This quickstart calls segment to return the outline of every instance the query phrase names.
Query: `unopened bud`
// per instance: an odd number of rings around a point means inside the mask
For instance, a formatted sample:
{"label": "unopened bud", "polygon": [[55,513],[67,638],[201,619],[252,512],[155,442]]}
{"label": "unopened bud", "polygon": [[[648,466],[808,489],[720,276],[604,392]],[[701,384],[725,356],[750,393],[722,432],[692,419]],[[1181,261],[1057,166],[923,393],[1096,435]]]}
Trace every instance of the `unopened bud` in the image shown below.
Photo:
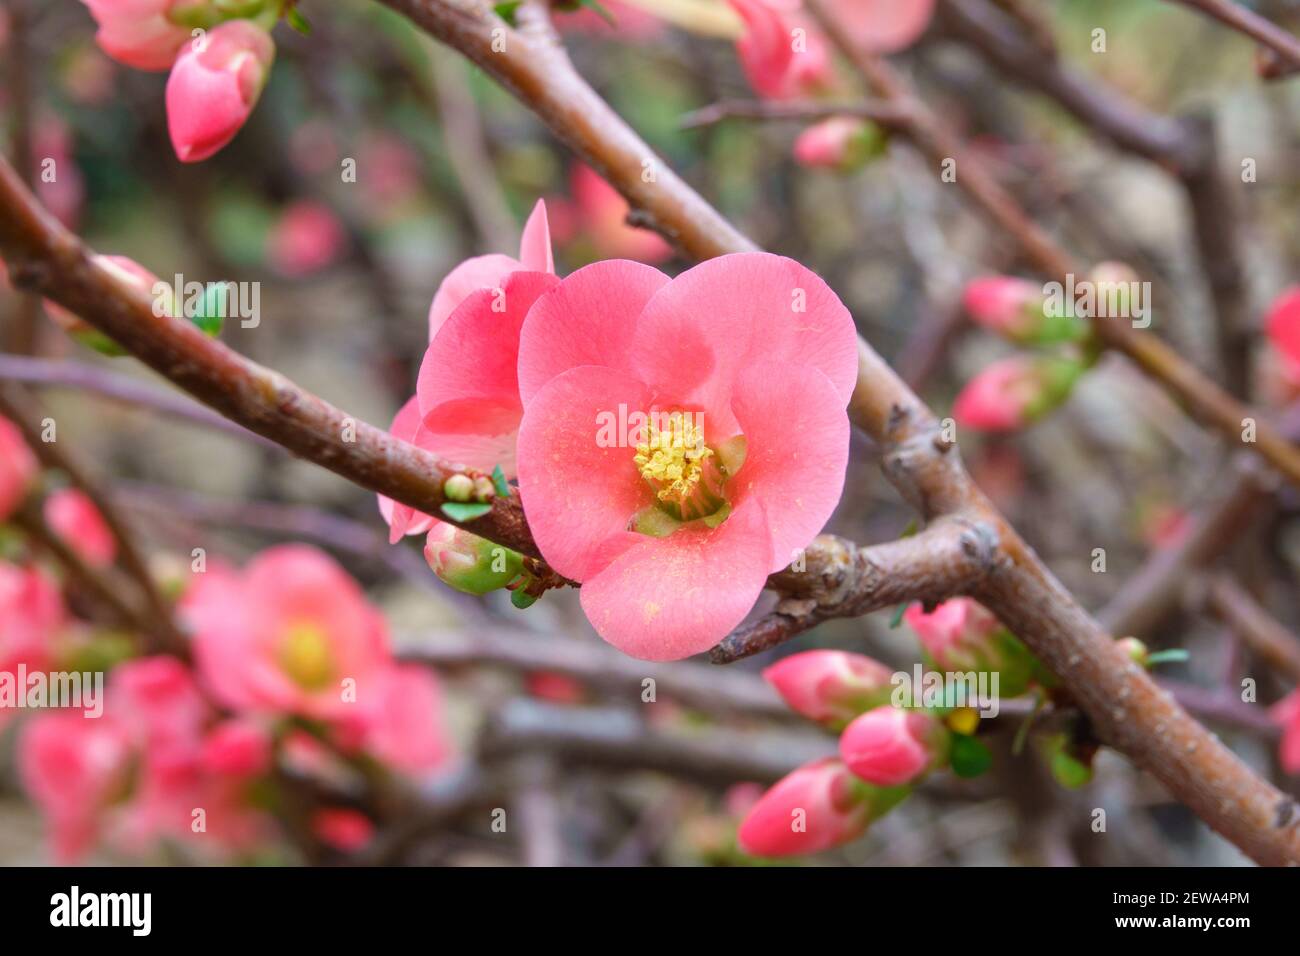
{"label": "unopened bud", "polygon": [[835,729],[841,728],[858,715],[889,700],[892,688],[890,669],[869,657],[835,650],[814,650],[790,656],[765,669],[762,675],[781,695],[790,708],[803,716]]}
{"label": "unopened bud", "polygon": [[516,552],[444,522],[437,522],[430,531],[426,540],[425,557],[430,567],[438,577],[450,586],[462,592],[479,595],[503,588],[512,582],[523,570],[522,557]]}
{"label": "unopened bud", "polygon": [[448,500],[456,502],[468,502],[473,498],[475,491],[475,484],[473,479],[463,474],[455,474],[444,481],[443,492]]}
{"label": "unopened bud", "polygon": [[876,786],[889,787],[911,784],[946,761],[950,743],[949,732],[940,719],[923,711],[901,709],[886,705],[873,709],[855,719],[845,730],[840,740],[840,754],[846,766],[857,776]]}

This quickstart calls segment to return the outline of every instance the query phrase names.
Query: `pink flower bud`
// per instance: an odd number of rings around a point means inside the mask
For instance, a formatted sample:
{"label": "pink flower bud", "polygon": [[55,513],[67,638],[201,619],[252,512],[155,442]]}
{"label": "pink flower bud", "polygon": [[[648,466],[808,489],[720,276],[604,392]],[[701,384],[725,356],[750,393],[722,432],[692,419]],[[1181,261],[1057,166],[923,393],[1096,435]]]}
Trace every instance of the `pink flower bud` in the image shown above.
{"label": "pink flower bud", "polygon": [[5,520],[18,509],[36,478],[38,471],[38,466],[35,456],[27,445],[18,427],[6,418],[0,417],[0,523]]}
{"label": "pink flower bud", "polygon": [[268,239],[268,256],[273,267],[284,276],[301,277],[318,272],[332,264],[346,250],[348,243],[347,234],[337,215],[326,204],[310,201],[299,201],[287,208],[273,227]]}
{"label": "pink flower bud", "polygon": [[792,655],[763,670],[763,677],[777,690],[792,709],[803,716],[835,728],[842,727],[858,715],[888,700],[891,692],[891,670],[882,664],[866,656],[833,650],[815,650]]}
{"label": "pink flower bud", "polygon": [[167,83],[166,97],[169,131],[175,152],[182,162],[198,162],[215,154],[233,138],[248,118],[266,82],[274,55],[274,44],[266,31],[250,21],[240,19],[223,23],[197,39],[183,50],[177,59]]}
{"label": "pink flower bud", "polygon": [[988,276],[973,280],[966,285],[963,295],[963,306],[974,322],[1012,340],[1020,342],[1032,340],[1042,324],[1044,295],[1040,286],[1028,280],[1006,276]]}
{"label": "pink flower bud", "polygon": [[801,165],[808,167],[823,167],[845,171],[853,169],[880,152],[885,140],[877,127],[860,119],[849,117],[831,117],[804,130],[794,143],[794,158]]}
{"label": "pink flower bud", "polygon": [[504,587],[522,572],[522,558],[518,553],[472,534],[445,522],[437,521],[429,532],[426,543],[425,556],[430,567],[439,578],[455,589],[472,594],[484,594]]}
{"label": "pink flower bud", "polygon": [[203,742],[201,760],[203,768],[212,773],[240,778],[258,776],[270,768],[272,753],[272,742],[268,730],[258,722],[250,719],[234,718],[223,722],[212,729]]}
{"label": "pink flower bud", "polygon": [[113,563],[117,554],[117,542],[101,514],[90,499],[81,490],[66,488],[49,495],[44,502],[43,512],[46,523],[59,537],[91,567],[104,567]]}
{"label": "pink flower bud", "polygon": [[374,836],[374,825],[367,817],[358,811],[344,808],[325,808],[315,812],[311,819],[311,828],[316,837],[328,846],[343,852],[356,852],[365,847]]}
{"label": "pink flower bud", "polygon": [[1000,675],[998,691],[1000,696],[1013,697],[1023,692],[1036,675],[1036,661],[1026,648],[989,611],[972,599],[963,597],[944,602],[928,613],[918,603],[909,606],[903,617],[917,635],[926,656],[935,669],[951,673],[997,671]]}
{"label": "pink flower bud", "polygon": [[840,754],[846,765],[855,775],[876,786],[889,787],[911,784],[945,761],[948,751],[949,734],[942,722],[930,714],[919,711],[896,708],[887,705],[873,709],[855,719],[845,730],[840,739]]}
{"label": "pink flower bud", "polygon": [[1284,291],[1271,305],[1265,320],[1265,330],[1271,344],[1282,359],[1290,378],[1300,382],[1300,286],[1295,286]]}
{"label": "pink flower bud", "polygon": [[907,794],[907,789],[877,790],[852,774],[839,759],[827,758],[798,768],[770,788],[750,811],[739,827],[738,838],[742,850],[754,856],[779,857],[817,853],[848,842],[862,835],[873,820],[881,816]]}
{"label": "pink flower bud", "polygon": [[952,414],[957,424],[978,431],[996,432],[1013,431],[1024,427],[1062,403],[1068,396],[1083,369],[1077,362],[1051,357],[1024,354],[1013,356],[988,366],[966,384],[954,403]]}
{"label": "pink flower bud", "polygon": [[141,70],[164,71],[170,68],[179,50],[191,36],[189,28],[168,18],[177,0],[82,0],[98,25],[96,42],[109,56],[124,64]]}

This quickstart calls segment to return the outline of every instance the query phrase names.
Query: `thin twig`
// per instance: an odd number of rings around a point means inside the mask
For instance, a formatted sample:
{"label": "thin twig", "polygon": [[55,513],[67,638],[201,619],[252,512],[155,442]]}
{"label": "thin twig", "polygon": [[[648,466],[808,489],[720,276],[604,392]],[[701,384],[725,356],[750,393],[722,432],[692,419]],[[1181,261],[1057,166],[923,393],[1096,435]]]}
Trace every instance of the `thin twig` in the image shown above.
{"label": "thin twig", "polygon": [[1300,70],[1300,39],[1248,8],[1230,0],[1166,0],[1172,3],[1193,9],[1218,22],[1249,37],[1264,47],[1289,71]]}

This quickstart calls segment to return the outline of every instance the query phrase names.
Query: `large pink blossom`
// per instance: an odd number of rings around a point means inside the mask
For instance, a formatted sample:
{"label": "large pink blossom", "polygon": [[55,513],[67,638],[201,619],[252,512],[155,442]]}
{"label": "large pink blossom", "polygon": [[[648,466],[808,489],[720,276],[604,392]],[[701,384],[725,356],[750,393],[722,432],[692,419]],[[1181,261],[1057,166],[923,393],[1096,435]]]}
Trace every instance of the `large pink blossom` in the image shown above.
{"label": "large pink blossom", "polygon": [[177,157],[183,162],[196,162],[209,158],[230,142],[242,127],[255,106],[268,77],[275,50],[270,35],[251,21],[239,19],[222,23],[184,48],[177,59],[167,82],[166,101],[169,133]]}
{"label": "large pink blossom", "polygon": [[96,40],[105,53],[124,64],[141,70],[164,71],[171,67],[181,47],[191,38],[190,29],[169,17],[178,0],[82,0],[98,25]]}
{"label": "large pink blossom", "polygon": [[26,443],[21,432],[15,424],[0,415],[0,522],[5,521],[20,506],[36,478],[38,466],[35,456]]}
{"label": "large pink blossom", "polygon": [[240,712],[296,714],[323,719],[348,717],[375,694],[390,660],[386,622],[368,602],[358,585],[326,554],[307,546],[285,545],[262,552],[240,573],[212,567],[198,576],[183,602],[183,614],[194,635],[195,654],[201,681],[220,703]]}
{"label": "large pink blossom", "polygon": [[822,279],[792,260],[761,252],[711,259],[672,280],[650,267],[624,260],[601,261],[576,272],[538,300],[527,316],[520,338],[518,383],[525,410],[518,441],[519,489],[532,531],[545,557],[558,572],[582,583],[582,605],[600,636],[629,654],[648,659],[677,659],[705,650],[739,623],[753,606],[768,574],[789,564],[830,518],[842,488],[850,434],[845,408],[856,378],[856,339],[851,316]]}

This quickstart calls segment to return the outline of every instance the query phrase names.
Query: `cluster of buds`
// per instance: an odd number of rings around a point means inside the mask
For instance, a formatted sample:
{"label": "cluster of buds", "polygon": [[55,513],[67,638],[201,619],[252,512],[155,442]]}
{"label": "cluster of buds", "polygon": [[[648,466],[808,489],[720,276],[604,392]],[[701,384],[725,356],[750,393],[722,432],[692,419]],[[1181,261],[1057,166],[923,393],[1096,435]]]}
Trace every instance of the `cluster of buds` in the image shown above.
{"label": "cluster of buds", "polygon": [[208,158],[226,145],[246,122],[264,87],[275,52],[269,31],[284,12],[294,9],[278,0],[83,0],[98,25],[97,42],[108,55],[133,68],[151,71],[172,70],[165,90],[169,132],[177,157],[184,162],[196,162]]}

